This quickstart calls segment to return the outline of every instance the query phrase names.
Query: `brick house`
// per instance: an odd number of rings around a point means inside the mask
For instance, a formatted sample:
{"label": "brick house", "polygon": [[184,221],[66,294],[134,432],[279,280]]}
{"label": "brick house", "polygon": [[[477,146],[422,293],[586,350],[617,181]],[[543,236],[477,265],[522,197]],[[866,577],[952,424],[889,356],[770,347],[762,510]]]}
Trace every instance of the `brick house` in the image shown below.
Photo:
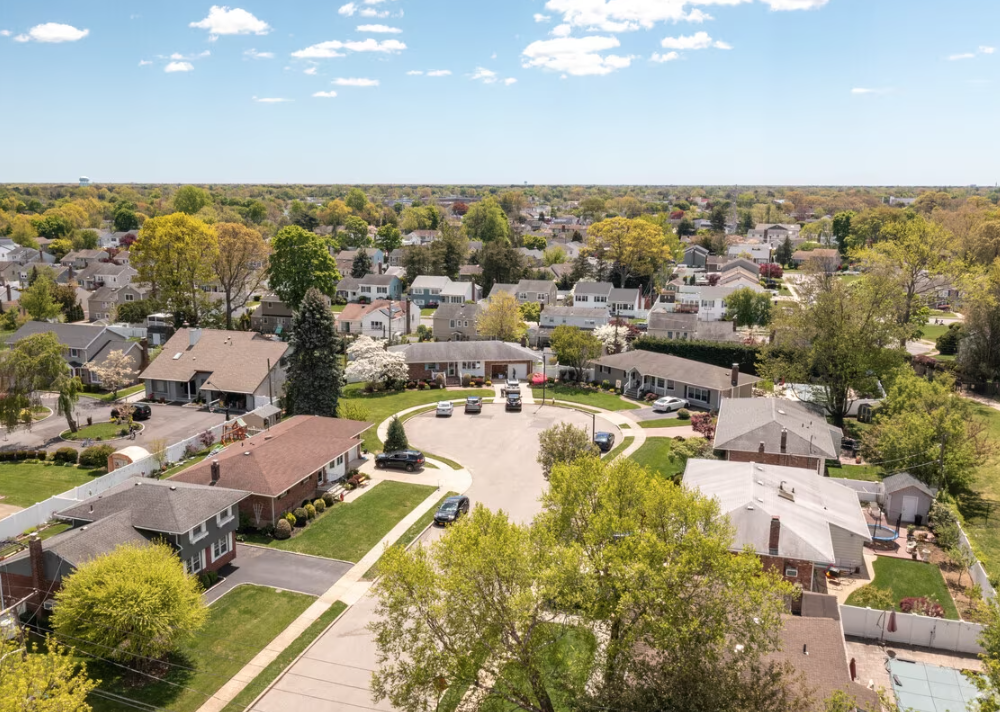
{"label": "brick house", "polygon": [[35,536],[30,540],[28,551],[19,553],[0,563],[0,577],[6,605],[34,592],[43,591],[32,603],[36,610],[57,591],[63,579],[79,566],[126,543],[142,545],[154,540],[162,540],[172,546],[190,574],[218,570],[236,558],[235,533],[238,526],[237,507],[250,494],[245,491],[142,478],[132,478],[55,515],[60,519],[69,521],[74,527],[43,542]]}
{"label": "brick house", "polygon": [[729,517],[736,531],[732,551],[741,551],[749,546],[760,556],[765,568],[778,571],[786,580],[801,585],[803,591],[825,590],[825,571],[834,566],[853,570],[863,565],[863,545],[872,539],[855,492],[833,480],[816,476],[815,470],[753,462],[730,462],[714,460],[690,459],[683,475],[683,485],[718,501],[721,514]]}
{"label": "brick house", "polygon": [[250,495],[240,502],[240,514],[248,517],[251,525],[261,527],[272,525],[284,514],[316,498],[335,484],[362,462],[362,433],[371,427],[372,423],[317,416],[295,416],[226,449],[172,477],[173,481],[245,490]]}
{"label": "brick house", "polygon": [[404,354],[411,379],[429,381],[442,374],[449,384],[458,384],[464,374],[496,380],[509,378],[526,379],[541,362],[541,355],[517,344],[494,341],[455,341],[439,343],[429,342],[390,347]]}
{"label": "brick house", "polygon": [[829,425],[821,412],[801,403],[784,399],[759,398],[723,401],[720,406],[714,448],[725,452],[728,461],[750,461],[790,467],[807,468],[821,475],[825,472],[825,460],[838,459],[843,432],[838,428]]}

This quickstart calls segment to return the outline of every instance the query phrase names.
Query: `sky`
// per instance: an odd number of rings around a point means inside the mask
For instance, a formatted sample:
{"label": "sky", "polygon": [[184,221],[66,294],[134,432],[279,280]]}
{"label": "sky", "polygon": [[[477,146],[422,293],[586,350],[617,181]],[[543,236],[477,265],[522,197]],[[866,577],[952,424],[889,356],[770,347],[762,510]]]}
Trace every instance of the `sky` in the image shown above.
{"label": "sky", "polygon": [[0,68],[4,86],[0,109],[0,182],[73,182],[82,175],[97,183],[296,183],[543,184],[994,185],[1000,175],[1000,1],[980,0],[458,0],[235,0],[228,6],[190,0],[7,0],[0,4]]}

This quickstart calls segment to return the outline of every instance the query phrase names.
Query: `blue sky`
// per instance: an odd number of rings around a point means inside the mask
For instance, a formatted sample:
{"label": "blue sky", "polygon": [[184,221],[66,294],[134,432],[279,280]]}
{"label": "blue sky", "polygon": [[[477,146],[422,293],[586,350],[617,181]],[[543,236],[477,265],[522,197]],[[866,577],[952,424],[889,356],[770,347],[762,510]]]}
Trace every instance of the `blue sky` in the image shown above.
{"label": "blue sky", "polygon": [[36,0],[0,6],[0,64],[5,84],[0,130],[7,140],[0,164],[0,182],[69,182],[84,174],[99,182],[806,184],[991,185],[1000,178],[1000,3],[995,0],[522,0],[462,3],[452,0],[343,0],[236,0],[228,8],[202,1]]}

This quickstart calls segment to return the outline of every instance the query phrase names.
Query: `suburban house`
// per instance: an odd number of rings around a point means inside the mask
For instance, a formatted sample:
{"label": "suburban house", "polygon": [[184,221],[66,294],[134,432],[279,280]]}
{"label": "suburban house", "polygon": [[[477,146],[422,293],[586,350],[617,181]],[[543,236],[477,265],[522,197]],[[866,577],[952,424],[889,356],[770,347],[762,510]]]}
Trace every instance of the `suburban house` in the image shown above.
{"label": "suburban house", "polygon": [[631,350],[619,354],[605,355],[591,362],[594,370],[593,380],[600,382],[606,380],[614,384],[620,381],[625,392],[630,397],[639,397],[647,393],[654,393],[658,396],[672,396],[688,400],[692,406],[710,410],[717,410],[723,400],[739,400],[750,399],[753,394],[753,386],[759,379],[755,376],[741,373],[736,365],[729,369],[671,355],[642,350]]}
{"label": "suburban house", "polygon": [[713,321],[700,320],[697,313],[672,312],[658,308],[662,305],[657,304],[649,312],[647,319],[647,335],[653,337],[674,340],[697,340],[721,342],[732,341],[738,341],[740,337],[736,331],[734,322],[721,320]]}
{"label": "suburban house", "polygon": [[58,262],[62,265],[72,267],[77,270],[81,270],[94,263],[110,259],[108,251],[95,249],[91,250],[75,250],[68,253]]}
{"label": "suburban house", "polygon": [[402,296],[402,283],[398,276],[384,274],[369,274],[361,278],[345,277],[337,284],[337,295],[344,298],[350,303],[378,300],[399,300]]}
{"label": "suburban house", "polygon": [[459,281],[474,281],[478,282],[482,275],[482,267],[479,265],[474,265],[468,264],[460,266],[458,277]]}
{"label": "suburban house", "polygon": [[541,312],[540,328],[550,330],[562,325],[571,326],[590,331],[607,324],[611,320],[607,309],[602,310],[569,306],[550,306]]}
{"label": "suburban house", "polygon": [[[338,269],[342,275],[350,275],[352,271],[354,261],[361,250],[344,250],[334,255]],[[375,248],[365,248],[365,251],[369,256],[373,270],[378,271],[378,265],[384,261],[384,253],[381,249]]]}
{"label": "suburban house", "polygon": [[720,277],[717,282],[717,286],[725,287],[732,290],[747,287],[756,290],[760,289],[760,279],[758,274],[741,267],[728,270],[720,273]]}
{"label": "suburban house", "polygon": [[427,342],[391,347],[395,351],[403,353],[412,380],[432,381],[439,374],[444,375],[449,386],[459,384],[463,375],[498,380],[511,378],[522,380],[530,376],[542,361],[541,355],[517,344],[495,341],[457,341],[438,343]]}
{"label": "suburban house", "polygon": [[842,567],[852,572],[864,565],[863,546],[872,540],[855,492],[833,479],[815,476],[815,470],[750,461],[738,462],[698,459],[689,459],[683,477],[683,486],[718,501],[721,515],[727,515],[736,531],[732,548],[734,552],[750,547],[759,555],[765,568],[777,571],[788,581],[799,584],[804,591],[825,591],[825,571],[831,567]]}
{"label": "suburban house", "polygon": [[707,261],[710,255],[709,250],[700,245],[690,245],[685,248],[682,264],[688,267],[695,268],[707,268]]}
{"label": "suburban house", "polygon": [[115,313],[117,308],[120,304],[142,301],[149,292],[148,288],[131,284],[120,287],[101,287],[89,295],[87,312],[89,321],[95,321],[99,319],[112,320],[116,318]]}
{"label": "suburban house", "polygon": [[481,291],[477,285],[471,282],[455,282],[445,276],[431,276],[421,275],[414,280],[410,287],[409,293],[412,301],[421,307],[436,306],[449,303],[458,304],[477,301],[481,295]]}
{"label": "suburban house", "polygon": [[168,481],[242,490],[250,495],[240,501],[239,512],[255,527],[273,526],[282,515],[314,500],[323,491],[328,490],[363,462],[361,434],[371,427],[371,423],[343,419],[301,415],[292,417],[231,446],[172,477]]}
{"label": "suburban house", "polygon": [[55,263],[55,258],[52,254],[27,247],[21,246],[17,246],[9,251],[5,259],[6,261],[13,262],[24,265],[30,264],[47,265],[51,265]]}
{"label": "suburban house", "polygon": [[26,337],[41,333],[54,333],[63,348],[63,355],[70,367],[72,375],[80,377],[83,383],[89,385],[100,385],[100,378],[91,371],[91,367],[103,365],[112,351],[121,351],[132,359],[135,369],[135,376],[143,368],[147,357],[142,343],[129,340],[105,326],[82,324],[52,323],[31,321],[26,323],[8,339],[8,344],[13,344]]}
{"label": "suburban house", "polygon": [[774,246],[766,244],[748,243],[738,243],[729,246],[727,254],[732,258],[739,257],[744,254],[750,255],[749,259],[753,262],[758,265],[766,264],[772,262],[772,254],[775,248]]}
{"label": "suburban house", "polygon": [[760,274],[760,266],[752,261],[745,258],[730,259],[719,265],[718,271],[723,279],[729,271],[739,269],[749,274],[759,278]]}
{"label": "suburban house", "polygon": [[808,469],[821,475],[825,472],[825,459],[838,459],[842,434],[839,429],[829,425],[821,412],[796,401],[773,398],[757,398],[740,400],[728,400],[720,405],[713,449],[724,451],[729,461],[754,462]]}
{"label": "suburban house", "polygon": [[781,245],[789,237],[793,243],[801,241],[800,235],[801,227],[797,224],[757,224],[755,228],[749,231],[747,237],[750,240],[756,240],[764,244],[772,245],[776,247]]}
{"label": "suburban house", "polygon": [[807,266],[830,275],[840,269],[842,257],[837,249],[816,249],[809,251],[804,251],[800,250],[793,253],[792,258],[792,262],[798,267]]}
{"label": "suburban house", "polygon": [[[726,285],[710,286],[706,285],[670,284],[668,293],[663,296],[667,301],[661,301],[655,305],[653,309],[672,313],[696,315],[698,320],[707,322],[723,320],[726,315],[726,300],[736,288],[746,287],[758,292],[765,292],[756,280],[751,281],[741,279],[733,281]],[[740,274],[736,271],[729,274]]]}
{"label": "suburban house", "polygon": [[490,301],[495,297],[502,292],[510,294],[516,297],[517,286],[516,284],[495,282],[493,285],[489,293],[486,298],[486,301]]}
{"label": "suburban house", "polygon": [[420,307],[411,302],[390,302],[386,300],[377,300],[369,304],[348,304],[340,314],[335,314],[337,332],[346,335],[363,335],[379,339],[398,337],[415,330],[420,322]]}
{"label": "suburban house", "polygon": [[928,486],[909,473],[903,472],[884,478],[881,485],[887,522],[890,526],[897,523],[922,525],[927,523],[930,509],[938,492],[937,488]]}
{"label": "suburban house", "polygon": [[440,231],[436,230],[414,230],[404,236],[404,243],[408,245],[425,245],[435,241],[440,237]]}
{"label": "suburban house", "polygon": [[644,318],[646,313],[639,289],[631,288],[615,288],[611,283],[603,282],[578,282],[573,288],[573,306],[585,308],[607,308],[613,316],[632,318]]}
{"label": "suburban house", "polygon": [[403,259],[406,253],[406,249],[401,247],[393,250],[389,253],[387,264],[391,267],[403,267]]}
{"label": "suburban house", "polygon": [[442,304],[433,314],[433,335],[436,341],[466,341],[479,339],[476,323],[480,308],[478,304]]}
{"label": "suburban house", "polygon": [[218,570],[236,557],[235,532],[239,523],[237,508],[249,496],[247,491],[189,484],[170,479],[130,478],[117,486],[57,513],[57,518],[69,521],[73,527],[44,541],[35,536],[30,539],[28,551],[17,554],[0,563],[3,594],[12,602],[41,591],[33,605],[40,606],[57,591],[63,579],[82,564],[108,553],[121,544],[144,545],[153,540],[164,541],[173,547],[189,573]]}
{"label": "suburban house", "polygon": [[518,300],[519,304],[532,303],[537,303],[543,306],[552,305],[556,304],[558,291],[556,285],[553,281],[543,280],[520,280],[516,287],[515,294]]}
{"label": "suburban house", "polygon": [[138,376],[145,384],[146,398],[184,403],[202,399],[207,403],[218,400],[223,407],[249,411],[280,396],[285,380],[285,356],[289,346],[285,343],[264,337],[252,332],[227,331],[196,328],[180,328],[166,343],[161,354]]}
{"label": "suburban house", "polygon": [[85,289],[92,291],[104,286],[117,287],[128,285],[139,274],[136,270],[128,266],[107,262],[93,262],[76,274],[77,282]]}

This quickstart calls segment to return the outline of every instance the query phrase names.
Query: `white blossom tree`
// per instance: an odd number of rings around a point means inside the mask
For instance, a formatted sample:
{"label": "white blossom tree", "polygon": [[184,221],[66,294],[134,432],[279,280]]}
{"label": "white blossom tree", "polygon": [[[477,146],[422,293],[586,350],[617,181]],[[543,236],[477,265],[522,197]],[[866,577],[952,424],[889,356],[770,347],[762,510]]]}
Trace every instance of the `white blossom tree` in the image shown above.
{"label": "white blossom tree", "polygon": [[112,393],[112,397],[116,399],[118,391],[134,381],[136,376],[137,361],[133,356],[125,354],[123,350],[112,350],[102,364],[89,367],[91,372],[99,377],[101,384]]}
{"label": "white blossom tree", "polygon": [[360,336],[347,350],[349,363],[344,373],[349,380],[363,381],[372,386],[404,381],[410,377],[403,353],[386,351],[385,341],[373,339],[367,336]]}
{"label": "white blossom tree", "polygon": [[629,332],[629,326],[625,324],[615,323],[610,323],[594,329],[593,334],[604,346],[608,353],[620,353],[628,350],[629,346],[627,339]]}

